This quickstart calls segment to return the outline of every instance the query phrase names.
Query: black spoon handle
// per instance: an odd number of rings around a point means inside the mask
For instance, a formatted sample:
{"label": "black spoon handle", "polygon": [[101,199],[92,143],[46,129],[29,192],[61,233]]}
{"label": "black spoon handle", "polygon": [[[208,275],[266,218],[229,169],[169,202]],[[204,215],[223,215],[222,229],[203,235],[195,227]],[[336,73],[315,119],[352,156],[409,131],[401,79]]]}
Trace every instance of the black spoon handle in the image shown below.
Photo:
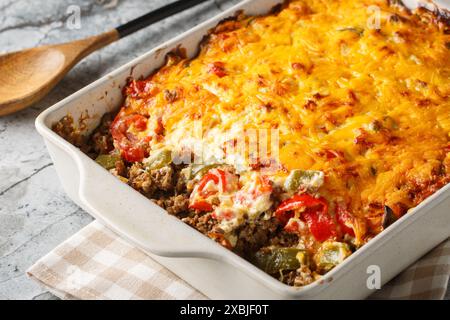
{"label": "black spoon handle", "polygon": [[182,11],[197,5],[208,0],[180,0],[155,10],[131,21],[120,26],[116,28],[120,38],[125,37],[150,25]]}

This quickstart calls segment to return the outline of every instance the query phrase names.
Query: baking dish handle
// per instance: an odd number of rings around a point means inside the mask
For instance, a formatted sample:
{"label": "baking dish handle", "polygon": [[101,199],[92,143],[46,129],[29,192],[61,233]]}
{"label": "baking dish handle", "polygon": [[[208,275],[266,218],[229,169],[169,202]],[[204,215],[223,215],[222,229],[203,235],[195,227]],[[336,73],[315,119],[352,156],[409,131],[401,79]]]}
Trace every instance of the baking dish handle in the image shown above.
{"label": "baking dish handle", "polygon": [[224,261],[224,255],[220,254],[223,248],[219,245],[193,229],[175,217],[171,216],[163,209],[112,175],[85,155],[80,153],[76,156],[80,173],[79,196],[82,207],[108,227],[131,241],[143,249],[155,255],[167,257],[200,258],[205,258]]}

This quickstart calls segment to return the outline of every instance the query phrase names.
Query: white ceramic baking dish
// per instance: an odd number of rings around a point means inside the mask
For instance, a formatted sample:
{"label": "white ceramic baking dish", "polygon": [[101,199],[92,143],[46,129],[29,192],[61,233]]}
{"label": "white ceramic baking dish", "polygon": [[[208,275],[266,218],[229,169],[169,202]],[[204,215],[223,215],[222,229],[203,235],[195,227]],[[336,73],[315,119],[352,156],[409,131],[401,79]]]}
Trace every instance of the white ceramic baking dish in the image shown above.
{"label": "white ceramic baking dish", "polygon": [[163,64],[165,54],[179,45],[187,49],[189,57],[197,53],[199,43],[208,30],[221,20],[232,15],[239,9],[249,14],[265,14],[281,0],[248,0],[134,60],[44,111],[36,120],[37,129],[44,139],[64,188],[73,201],[112,229],[144,250],[152,257],[210,298],[219,299],[332,299],[365,298],[373,292],[366,284],[368,277],[368,266],[375,265],[381,269],[381,284],[385,283],[436,245],[450,236],[450,184],[444,187],[359,250],[340,265],[324,276],[322,280],[301,288],[287,286],[273,278],[238,256],[224,248],[174,217],[169,215],[162,209],[103,169],[79,150],[53,132],[50,126],[69,113],[77,121],[82,114],[88,113],[86,133],[94,129],[104,113],[118,109],[123,99],[120,88],[131,74],[135,77],[145,76]]}

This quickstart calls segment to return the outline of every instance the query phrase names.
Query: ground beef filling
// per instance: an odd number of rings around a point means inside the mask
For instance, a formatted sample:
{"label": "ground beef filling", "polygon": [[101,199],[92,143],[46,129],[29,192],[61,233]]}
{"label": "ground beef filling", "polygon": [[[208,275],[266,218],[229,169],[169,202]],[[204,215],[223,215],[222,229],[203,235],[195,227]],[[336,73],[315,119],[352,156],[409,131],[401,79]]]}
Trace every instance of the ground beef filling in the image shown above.
{"label": "ground beef filling", "polygon": [[[186,166],[177,166],[173,164],[158,169],[150,170],[146,169],[142,163],[129,163],[123,160],[118,160],[110,172],[161,207],[165,209],[168,213],[177,217],[200,232],[220,242],[217,238],[209,236],[213,234],[219,235],[223,233],[217,220],[212,217],[210,213],[200,212],[189,208],[189,198],[191,190],[180,172]],[[266,219],[263,213],[259,218],[247,222],[236,230],[237,240],[232,250],[237,254],[250,261],[259,250],[265,250],[269,247],[295,247],[299,242],[298,236],[284,231],[282,226],[276,218]],[[110,128],[113,117],[107,113],[102,119],[97,129],[87,138],[81,135],[75,126],[71,117],[65,117],[53,127],[54,131],[87,154],[95,159],[98,155],[109,154],[114,151],[113,140],[110,133]],[[280,274],[274,275],[285,283],[291,285],[308,284],[312,278],[310,270],[300,270],[300,269]],[[275,197],[278,192],[274,192]]]}
{"label": "ground beef filling", "polygon": [[163,208],[167,210],[169,214],[174,215],[180,218],[186,217],[189,213],[189,195],[186,191],[186,187],[179,176],[179,170],[173,165],[149,171],[144,169],[142,164],[136,163],[129,168],[127,177],[128,181],[128,184],[137,190]]}
{"label": "ground beef filling", "polygon": [[261,217],[253,221],[247,221],[244,225],[240,227],[237,233],[238,239],[235,247],[235,251],[241,255],[247,257],[251,256],[253,253],[257,251],[262,247],[269,244],[271,239],[275,237],[279,233],[281,226],[277,220],[273,218],[266,220]]}
{"label": "ground beef filling", "polygon": [[93,148],[94,153],[98,155],[99,154],[106,154],[110,152],[113,148],[114,150],[113,139],[109,132],[111,124],[112,124],[113,118],[112,114],[108,113],[102,119],[101,124],[91,137],[91,142],[90,144]]}

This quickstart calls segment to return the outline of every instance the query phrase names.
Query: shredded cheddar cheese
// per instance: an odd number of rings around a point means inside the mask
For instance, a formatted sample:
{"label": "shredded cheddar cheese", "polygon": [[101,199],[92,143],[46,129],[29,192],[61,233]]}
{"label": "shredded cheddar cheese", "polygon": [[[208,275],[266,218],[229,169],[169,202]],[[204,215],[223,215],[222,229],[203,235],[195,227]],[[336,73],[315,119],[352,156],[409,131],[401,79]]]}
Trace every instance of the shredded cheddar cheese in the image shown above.
{"label": "shredded cheddar cheese", "polygon": [[[399,217],[450,181],[450,36],[448,24],[424,9],[416,13],[380,0],[339,1],[321,0],[299,0],[287,2],[278,13],[257,17],[240,16],[222,23],[212,32],[194,60],[172,55],[165,66],[144,80],[131,83],[127,90],[127,99],[117,118],[132,114],[142,114],[147,120],[146,130],[140,130],[131,126],[128,130],[142,139],[146,137],[151,150],[193,148],[202,143],[206,153],[205,161],[213,163],[224,150],[224,146],[247,130],[275,129],[279,137],[279,153],[271,155],[279,166],[270,176],[281,184],[293,169],[322,171],[326,176],[318,192],[330,202],[330,209],[342,204],[354,216],[369,221],[368,225],[354,225],[356,236],[364,237],[368,229],[373,235],[380,231],[384,204],[390,206]],[[257,170],[237,153],[230,153],[239,171]],[[266,209],[269,199],[264,198],[260,206]],[[186,137],[197,128],[199,132]],[[375,5],[380,11],[370,10]]]}

